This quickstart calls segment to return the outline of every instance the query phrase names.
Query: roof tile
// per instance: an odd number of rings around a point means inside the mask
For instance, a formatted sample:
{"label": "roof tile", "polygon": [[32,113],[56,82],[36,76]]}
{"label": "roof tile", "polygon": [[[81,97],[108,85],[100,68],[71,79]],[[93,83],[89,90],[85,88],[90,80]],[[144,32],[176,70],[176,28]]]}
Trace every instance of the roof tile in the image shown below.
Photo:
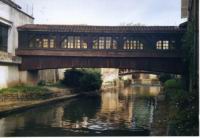
{"label": "roof tile", "polygon": [[144,33],[163,32],[179,32],[184,31],[183,28],[179,28],[178,26],[102,26],[84,25],[53,25],[35,24],[25,24],[27,25],[20,26],[19,25],[18,30],[27,31],[33,31],[52,32],[72,32],[77,33],[75,32],[88,33]]}

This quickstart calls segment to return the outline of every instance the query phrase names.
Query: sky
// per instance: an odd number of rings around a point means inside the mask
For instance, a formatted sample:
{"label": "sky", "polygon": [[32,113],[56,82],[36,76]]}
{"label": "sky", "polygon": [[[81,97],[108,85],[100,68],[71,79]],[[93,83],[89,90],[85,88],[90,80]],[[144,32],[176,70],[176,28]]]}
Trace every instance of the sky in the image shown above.
{"label": "sky", "polygon": [[35,19],[34,23],[39,24],[74,24],[95,25],[120,25],[131,24],[154,25],[178,25],[185,21],[181,17],[181,0],[12,0],[21,6],[23,10],[33,15]]}

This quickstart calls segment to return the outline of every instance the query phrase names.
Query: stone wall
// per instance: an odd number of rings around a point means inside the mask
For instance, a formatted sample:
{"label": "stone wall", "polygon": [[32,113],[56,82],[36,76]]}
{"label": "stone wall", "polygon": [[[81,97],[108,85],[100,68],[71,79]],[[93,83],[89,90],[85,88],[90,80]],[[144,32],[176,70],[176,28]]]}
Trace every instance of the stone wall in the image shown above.
{"label": "stone wall", "polygon": [[58,74],[58,70],[56,69],[48,69],[44,70],[40,70],[39,73],[39,80],[43,80],[48,83],[56,83],[57,82],[59,78]]}

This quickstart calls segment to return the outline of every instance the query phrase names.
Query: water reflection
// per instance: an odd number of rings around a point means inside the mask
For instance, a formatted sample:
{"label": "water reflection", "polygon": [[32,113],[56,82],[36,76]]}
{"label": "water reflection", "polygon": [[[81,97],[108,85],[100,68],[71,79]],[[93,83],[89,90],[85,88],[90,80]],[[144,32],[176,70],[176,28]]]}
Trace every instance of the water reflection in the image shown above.
{"label": "water reflection", "polygon": [[108,122],[105,124],[107,124],[106,128],[110,129],[125,128],[130,128],[132,124],[131,125],[133,114],[133,110],[134,102],[132,92],[127,89],[124,89],[124,91],[120,90],[116,91],[117,90],[111,90],[108,92],[104,92],[102,93],[102,97],[101,110],[95,115],[103,121],[104,121]]}
{"label": "water reflection", "polygon": [[153,118],[153,110],[154,110],[156,101],[155,100],[156,96],[160,91],[160,87],[155,86],[143,87],[129,87],[121,89],[114,89],[107,91],[102,92],[101,97],[82,97],[65,102],[54,105],[41,107],[42,108],[33,109],[19,114],[11,115],[0,120],[0,136],[27,136],[64,135],[74,135],[74,133],[80,133],[80,135],[84,135],[90,131],[95,131],[95,134],[100,132],[104,130],[130,130],[142,127],[147,128],[151,127],[151,125]]}

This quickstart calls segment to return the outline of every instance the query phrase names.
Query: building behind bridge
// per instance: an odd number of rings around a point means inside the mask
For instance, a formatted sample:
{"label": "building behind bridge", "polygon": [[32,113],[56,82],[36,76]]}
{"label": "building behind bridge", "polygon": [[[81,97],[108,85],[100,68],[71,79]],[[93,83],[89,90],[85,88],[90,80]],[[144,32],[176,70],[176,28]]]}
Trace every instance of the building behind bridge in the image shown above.
{"label": "building behind bridge", "polygon": [[19,76],[24,76],[26,72],[20,72],[17,66],[21,63],[20,58],[19,58],[15,56],[15,50],[18,46],[18,37],[17,26],[23,25],[24,24],[31,23],[31,25],[34,21],[34,18],[21,10],[21,7],[12,1],[10,0],[0,0],[0,88],[5,87],[6,87],[18,84],[23,79]]}
{"label": "building behind bridge", "polygon": [[[28,80],[28,78],[31,79],[29,78],[35,79],[26,71],[21,71],[19,70],[19,66],[21,63],[21,59],[15,55],[15,50],[18,46],[18,34],[17,27],[26,24],[33,24],[34,22],[34,18],[30,15],[23,11],[21,7],[17,4],[11,0],[0,0],[0,88],[4,88],[6,87],[13,86],[20,83],[24,83],[28,81],[35,81],[33,80]],[[42,71],[40,73],[44,78],[47,73],[46,72]],[[51,76],[55,75],[52,73],[50,73]],[[48,73],[51,72],[53,71],[48,71]]]}

